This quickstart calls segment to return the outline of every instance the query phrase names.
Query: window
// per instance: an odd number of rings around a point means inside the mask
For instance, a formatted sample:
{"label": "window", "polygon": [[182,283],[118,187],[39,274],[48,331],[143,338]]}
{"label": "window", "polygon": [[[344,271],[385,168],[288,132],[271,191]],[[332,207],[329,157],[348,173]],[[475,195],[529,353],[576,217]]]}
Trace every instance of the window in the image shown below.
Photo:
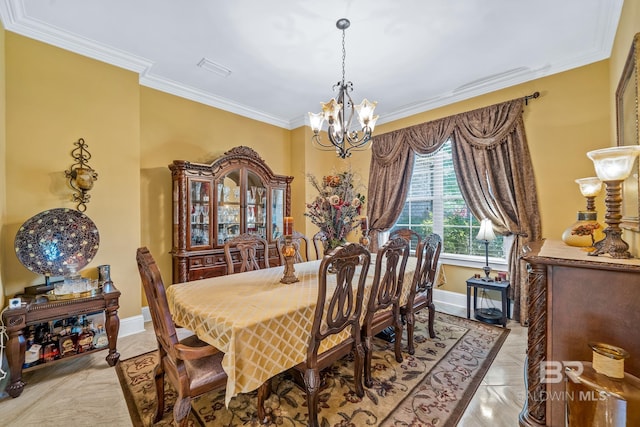
{"label": "window", "polygon": [[[443,239],[443,255],[480,256],[484,258],[485,252],[485,244],[475,238],[479,230],[480,224],[479,220],[472,215],[462,197],[454,170],[451,149],[451,141],[447,141],[437,152],[426,155],[416,155],[414,167],[408,196],[401,214],[391,231],[400,228],[410,228],[422,235],[427,235],[434,232],[440,235]],[[489,256],[493,258],[505,259],[506,250],[503,236],[496,235],[496,239],[489,244]]]}

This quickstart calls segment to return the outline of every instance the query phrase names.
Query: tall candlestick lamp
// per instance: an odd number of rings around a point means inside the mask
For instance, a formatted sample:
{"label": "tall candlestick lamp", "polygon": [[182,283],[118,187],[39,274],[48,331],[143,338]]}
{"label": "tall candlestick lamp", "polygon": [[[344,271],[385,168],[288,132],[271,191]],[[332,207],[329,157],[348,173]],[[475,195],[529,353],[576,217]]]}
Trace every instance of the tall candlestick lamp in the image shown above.
{"label": "tall candlestick lamp", "polygon": [[593,251],[588,255],[597,256],[603,254],[608,254],[613,258],[632,258],[628,250],[629,246],[621,237],[622,231],[619,225],[621,221],[622,183],[630,174],[635,160],[640,154],[640,146],[635,146],[623,146],[601,149],[588,152],[587,156],[593,161],[598,178],[605,183],[606,192],[605,203],[606,208],[605,221],[607,226],[604,230],[605,238],[595,243]]}
{"label": "tall candlestick lamp", "polygon": [[475,239],[482,241],[485,245],[485,255],[486,265],[482,268],[485,273],[485,277],[481,280],[487,281],[491,281],[490,275],[491,269],[488,262],[488,247],[489,243],[495,239],[495,235],[493,229],[493,225],[490,219],[485,218],[481,222],[480,230]]}
{"label": "tall candlestick lamp", "polygon": [[284,274],[280,281],[281,283],[288,284],[298,282],[299,280],[295,274],[294,259],[296,250],[292,243],[293,227],[293,217],[284,217],[284,236],[280,238],[284,239],[283,251],[283,255],[285,263],[284,266]]}

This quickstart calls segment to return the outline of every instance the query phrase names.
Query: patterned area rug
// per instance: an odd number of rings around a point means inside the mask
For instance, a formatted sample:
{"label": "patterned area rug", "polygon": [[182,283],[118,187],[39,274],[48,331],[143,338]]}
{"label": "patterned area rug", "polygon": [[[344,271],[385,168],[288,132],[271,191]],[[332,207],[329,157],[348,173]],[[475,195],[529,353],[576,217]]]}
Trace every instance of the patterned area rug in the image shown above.
{"label": "patterned area rug", "polygon": [[[373,358],[374,387],[365,390],[365,396],[361,399],[355,395],[353,387],[353,362],[351,356],[345,357],[321,374],[325,385],[320,395],[320,407],[319,420],[322,426],[376,426],[439,427],[456,425],[510,330],[437,312],[435,324],[436,338],[430,340],[426,326],[427,318],[425,310],[416,316],[416,353],[412,356],[405,352],[403,363],[397,363],[393,354],[393,345],[376,337]],[[154,351],[119,362],[116,369],[134,426],[151,426],[156,404],[153,370],[158,361],[158,352]],[[240,395],[232,399],[228,408],[224,407],[224,390],[204,395],[192,401],[192,410],[189,416],[189,426],[205,427],[214,426],[261,426],[257,419],[255,392]],[[306,396],[286,372],[271,380],[272,392],[265,404],[272,426],[307,426]],[[157,426],[172,426],[172,406],[176,396],[173,388],[168,383],[165,387],[165,415]]]}

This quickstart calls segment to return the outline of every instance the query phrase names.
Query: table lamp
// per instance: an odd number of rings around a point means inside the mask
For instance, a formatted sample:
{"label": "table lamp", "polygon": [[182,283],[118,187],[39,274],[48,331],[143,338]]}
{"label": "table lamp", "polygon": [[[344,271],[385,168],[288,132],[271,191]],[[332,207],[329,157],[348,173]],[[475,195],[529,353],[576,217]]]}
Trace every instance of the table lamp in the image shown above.
{"label": "table lamp", "polygon": [[495,239],[495,236],[492,223],[490,219],[485,218],[481,222],[480,229],[476,239],[484,242],[485,246],[485,254],[486,264],[483,268],[486,277],[481,280],[487,281],[491,281],[490,275],[491,269],[488,262],[488,247],[489,243]]}
{"label": "table lamp", "polygon": [[587,156],[593,161],[598,178],[605,183],[606,192],[605,203],[606,208],[605,221],[607,225],[604,231],[605,238],[595,243],[595,250],[588,255],[597,256],[603,254],[608,254],[613,258],[632,258],[628,250],[629,246],[621,237],[622,231],[619,225],[621,221],[622,183],[630,174],[635,160],[640,154],[640,146],[624,146],[601,149],[588,152]]}
{"label": "table lamp", "polygon": [[596,177],[586,177],[574,180],[579,186],[581,194],[587,199],[586,210],[579,210],[577,213],[577,221],[571,225],[563,232],[562,239],[569,246],[583,247],[587,251],[593,251],[595,242],[601,240],[605,237],[600,224],[597,219],[597,213],[595,209],[595,197],[601,192],[602,186],[602,181]]}

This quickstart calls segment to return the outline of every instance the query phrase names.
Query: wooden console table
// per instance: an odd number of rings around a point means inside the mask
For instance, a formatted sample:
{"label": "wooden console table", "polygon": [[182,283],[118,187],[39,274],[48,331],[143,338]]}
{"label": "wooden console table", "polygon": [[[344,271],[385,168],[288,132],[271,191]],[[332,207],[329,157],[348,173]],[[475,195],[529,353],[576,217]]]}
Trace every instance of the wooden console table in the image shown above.
{"label": "wooden console table", "polygon": [[[120,356],[116,348],[119,325],[118,313],[120,292],[113,285],[107,284],[102,293],[91,297],[38,303],[34,302],[23,305],[19,308],[5,310],[2,316],[9,338],[6,349],[6,354],[9,365],[11,382],[5,390],[11,397],[16,398],[22,393],[25,384],[22,380],[22,373],[52,365],[60,361],[67,360],[109,348],[106,362],[113,367],[118,361]],[[108,347],[92,350],[23,369],[25,359],[26,343],[22,333],[25,327],[54,320],[86,314],[101,312],[105,312],[105,327],[109,343]]]}
{"label": "wooden console table", "polygon": [[529,251],[521,257],[529,264],[529,320],[527,354],[525,378],[527,394],[519,422],[521,426],[565,426],[565,415],[564,382],[556,381],[544,382],[540,371],[548,362],[579,361],[592,361],[592,352],[588,345],[591,341],[607,343],[623,348],[632,356],[625,361],[625,371],[635,376],[640,376],[640,294],[640,259],[623,260],[613,259],[607,256],[592,257],[580,248],[567,246],[562,241],[546,240],[529,244]]}

